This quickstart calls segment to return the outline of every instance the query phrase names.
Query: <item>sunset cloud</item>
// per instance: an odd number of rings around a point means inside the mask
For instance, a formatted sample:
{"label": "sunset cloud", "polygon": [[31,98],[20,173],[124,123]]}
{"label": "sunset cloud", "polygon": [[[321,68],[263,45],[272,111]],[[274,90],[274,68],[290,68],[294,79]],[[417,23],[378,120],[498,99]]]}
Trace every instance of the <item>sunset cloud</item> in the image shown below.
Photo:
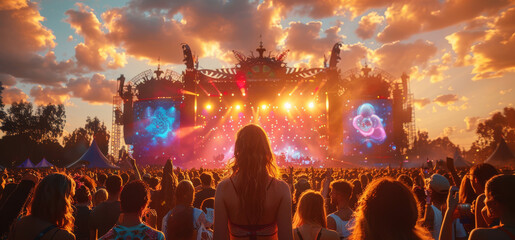
{"label": "sunset cloud", "polygon": [[363,39],[368,39],[373,37],[376,30],[379,24],[380,24],[384,21],[384,17],[377,14],[377,12],[371,12],[367,15],[362,17],[359,23],[358,27],[355,32],[357,36]]}
{"label": "sunset cloud", "polygon": [[34,98],[34,103],[38,105],[55,104],[63,104],[67,103],[70,98],[69,94],[67,89],[62,87],[43,87],[39,85],[32,87],[30,91],[30,96]]}
{"label": "sunset cloud", "polygon": [[479,117],[470,117],[468,116],[464,118],[464,120],[466,125],[466,129],[464,129],[468,132],[475,131],[479,123],[481,118]]}
{"label": "sunset cloud", "polygon": [[385,44],[378,49],[374,51],[374,61],[380,68],[385,69],[396,77],[400,77],[403,72],[410,73],[412,67],[420,65],[424,66],[436,54],[437,50],[436,46],[428,41],[418,40],[412,43],[404,43],[398,42]]}
{"label": "sunset cloud", "polygon": [[[204,57],[207,53],[204,49],[212,49],[205,44],[218,44],[221,53],[226,53],[234,49],[245,52],[257,48],[262,34],[262,40],[266,46],[274,47],[285,34],[280,24],[279,10],[272,5],[264,3],[241,1],[217,2],[199,1],[185,1],[169,3],[164,3],[144,1],[134,1],[126,7],[110,9],[102,14],[102,18],[108,31],[107,36],[115,45],[123,47],[128,54],[140,59],[149,59],[154,61],[158,58],[167,63],[181,64],[183,57],[180,43],[188,43],[195,54],[200,57]],[[173,17],[179,12],[182,18]]]}
{"label": "sunset cloud", "polygon": [[460,23],[471,20],[482,15],[491,16],[495,16],[500,10],[509,5],[511,1],[507,0],[495,0],[487,1],[481,0],[459,1],[448,1],[442,2],[434,0],[428,1],[396,1],[390,5],[385,13],[387,25],[383,31],[378,34],[378,40],[385,43],[407,39],[413,35],[419,33],[437,30]]}
{"label": "sunset cloud", "polygon": [[436,97],[433,101],[439,105],[442,106],[446,106],[450,104],[452,104],[457,101],[458,101],[458,96],[454,94],[446,94],[444,95],[440,95]]}
{"label": "sunset cloud", "polygon": [[25,1],[4,0],[0,5],[0,23],[1,21],[0,36],[0,73],[9,74],[26,83],[35,83],[45,85],[57,85],[66,81],[65,74],[69,72],[73,67],[73,62],[69,61],[57,61],[54,53],[50,50],[56,46],[54,35],[51,30],[43,25],[44,18],[39,14],[38,3]]}
{"label": "sunset cloud", "polygon": [[361,62],[368,59],[368,55],[370,55],[372,51],[360,43],[349,45],[344,44],[341,50],[340,55],[341,59],[342,59],[339,64],[339,68],[343,71],[346,71],[353,68],[359,68],[362,66]]}
{"label": "sunset cloud", "polygon": [[73,97],[82,99],[84,101],[95,104],[107,103],[111,103],[113,99],[113,95],[115,94],[117,81],[115,80],[108,80],[104,75],[100,74],[95,74],[90,78],[86,78],[84,77],[75,79],[71,79],[67,85],[67,89],[71,92],[71,96]]}
{"label": "sunset cloud", "polygon": [[420,99],[415,99],[413,100],[414,106],[418,109],[422,109],[427,105],[431,103],[431,100],[427,98],[424,98]]}
{"label": "sunset cloud", "polygon": [[8,87],[10,88],[5,88],[2,93],[2,99],[3,103],[7,105],[11,104],[15,102],[19,102],[21,101],[25,102],[28,100],[28,96],[20,89],[15,87]]}
{"label": "sunset cloud", "polygon": [[122,67],[127,63],[125,53],[117,51],[115,46],[109,41],[104,33],[101,29],[102,25],[94,13],[92,9],[87,6],[77,2],[78,10],[74,10],[70,9],[64,13],[68,16],[65,20],[76,32],[84,38],[84,41],[75,46],[75,57],[79,66],[84,67],[90,70],[99,71],[108,68],[113,68],[111,69]]}
{"label": "sunset cloud", "polygon": [[322,29],[322,22],[310,22],[306,24],[298,22],[291,22],[290,26],[287,30],[287,37],[285,41],[285,47],[291,50],[290,56],[294,59],[299,60],[309,58],[311,67],[320,67],[323,62],[324,53],[328,58],[334,44],[343,40],[339,34],[340,28],[339,26],[334,26],[329,28],[324,31],[326,37],[321,37],[320,33]]}

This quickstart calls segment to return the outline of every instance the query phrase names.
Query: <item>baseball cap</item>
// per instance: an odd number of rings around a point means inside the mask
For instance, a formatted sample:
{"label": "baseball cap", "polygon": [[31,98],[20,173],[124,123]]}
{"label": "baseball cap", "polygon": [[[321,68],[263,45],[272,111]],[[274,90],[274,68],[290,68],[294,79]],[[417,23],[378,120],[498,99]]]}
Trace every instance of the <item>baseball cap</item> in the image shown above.
{"label": "baseball cap", "polygon": [[447,193],[450,187],[450,184],[447,178],[439,174],[434,174],[430,177],[428,185],[431,189],[436,192],[441,193]]}

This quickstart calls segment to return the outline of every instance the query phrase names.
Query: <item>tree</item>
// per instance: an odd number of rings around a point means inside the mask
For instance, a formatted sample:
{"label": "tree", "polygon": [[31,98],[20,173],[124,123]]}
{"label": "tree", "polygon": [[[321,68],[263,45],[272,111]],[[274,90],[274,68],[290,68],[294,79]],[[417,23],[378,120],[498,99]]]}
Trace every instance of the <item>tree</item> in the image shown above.
{"label": "tree", "polygon": [[44,157],[58,164],[62,157],[62,147],[57,140],[62,134],[65,123],[65,110],[63,105],[54,105],[38,106],[35,112],[32,104],[28,102],[20,102],[11,104],[4,119],[0,128],[6,135],[0,141],[0,150],[3,155],[1,165],[14,166],[29,157],[36,162]]}
{"label": "tree", "polygon": [[498,112],[494,114],[488,119],[478,124],[476,131],[477,139],[472,145],[470,149],[464,154],[468,157],[477,162],[481,162],[487,159],[491,155],[503,137],[509,146],[515,144],[515,109],[512,107],[505,107],[502,112]]}
{"label": "tree", "polygon": [[89,116],[86,121],[85,129],[89,135],[93,137],[98,145],[102,153],[107,156],[108,152],[108,150],[109,140],[110,136],[104,123],[100,121],[96,116],[92,120]]}
{"label": "tree", "polygon": [[55,105],[49,104],[45,106],[38,106],[35,113],[31,102],[19,102],[17,103],[13,103],[9,109],[0,128],[7,136],[25,135],[32,140],[40,143],[46,141],[58,142],[57,139],[62,135],[65,123],[65,112],[64,105]]}
{"label": "tree", "polygon": [[100,121],[97,117],[92,118],[88,117],[84,126],[76,129],[71,133],[63,138],[65,157],[67,163],[70,163],[78,159],[88,148],[91,141],[95,139],[97,144],[104,155],[107,155],[108,151],[109,137],[109,133],[107,132],[107,128],[104,123]]}
{"label": "tree", "polygon": [[2,94],[4,89],[3,84],[0,80],[0,120],[4,119],[6,115],[5,111],[4,110],[5,104],[4,106]]}

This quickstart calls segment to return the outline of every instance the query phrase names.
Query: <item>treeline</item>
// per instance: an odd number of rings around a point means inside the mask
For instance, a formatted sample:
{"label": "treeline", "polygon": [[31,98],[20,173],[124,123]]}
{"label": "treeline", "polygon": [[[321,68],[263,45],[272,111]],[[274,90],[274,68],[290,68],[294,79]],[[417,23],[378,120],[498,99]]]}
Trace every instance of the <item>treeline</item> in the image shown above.
{"label": "treeline", "polygon": [[462,148],[458,145],[454,144],[447,136],[441,137],[434,139],[429,139],[427,131],[418,131],[415,139],[413,148],[409,152],[410,157],[417,156],[424,159],[428,158],[433,160],[444,159],[448,156],[452,156],[457,151],[467,160],[472,162],[479,163],[487,159],[494,151],[501,139],[505,140],[511,149],[515,149],[515,109],[512,107],[506,107],[500,112],[495,113],[489,118],[482,121],[478,125],[475,132],[477,137],[469,149]]}
{"label": "treeline", "polygon": [[95,138],[98,145],[103,154],[107,156],[108,152],[109,134],[104,123],[100,121],[97,117],[92,118],[88,117],[83,127],[79,127],[70,133],[64,133],[64,129],[66,122],[65,105],[55,105],[51,104],[34,107],[32,103],[26,102],[13,103],[6,111],[2,107],[0,110],[0,115],[2,122],[0,129],[4,134],[0,141],[0,165],[7,167],[14,167],[29,157],[36,165],[43,157],[58,166],[66,166],[78,159],[87,150],[92,139]]}

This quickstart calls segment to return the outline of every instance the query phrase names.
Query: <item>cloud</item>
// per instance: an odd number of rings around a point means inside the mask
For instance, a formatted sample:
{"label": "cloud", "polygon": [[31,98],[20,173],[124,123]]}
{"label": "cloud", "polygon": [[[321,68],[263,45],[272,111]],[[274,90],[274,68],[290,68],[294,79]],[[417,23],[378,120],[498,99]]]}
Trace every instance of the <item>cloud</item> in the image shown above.
{"label": "cloud", "polygon": [[0,73],[0,81],[4,87],[14,86],[16,83],[16,78],[13,76],[9,74]]}
{"label": "cloud", "polygon": [[[205,49],[211,49],[211,45],[218,44],[220,53],[226,53],[233,49],[246,52],[257,47],[261,34],[265,47],[276,46],[279,41],[285,37],[280,22],[280,9],[266,2],[252,1],[173,1],[173,3],[166,3],[159,1],[133,1],[127,7],[110,9],[101,15],[107,30],[106,37],[117,46],[123,47],[128,55],[141,59],[149,59],[155,61],[159,56],[164,63],[181,64],[183,59],[182,51],[180,47],[180,43],[188,43],[194,53],[200,57],[204,57],[208,53]],[[222,60],[226,60],[225,56]]]}
{"label": "cloud", "polygon": [[436,65],[431,65],[429,68],[424,71],[424,75],[430,77],[430,81],[431,83],[435,83],[440,82],[447,78],[449,76],[444,75],[444,73],[443,72],[449,69],[449,67],[445,65],[441,64],[434,64]]}
{"label": "cloud", "polygon": [[0,22],[2,23],[0,29],[0,56],[0,73],[11,75],[26,83],[35,83],[45,85],[57,85],[66,81],[65,74],[72,70],[74,65],[72,61],[56,61],[55,54],[50,50],[56,46],[55,37],[52,32],[42,24],[44,18],[40,15],[37,3],[20,0],[4,0],[0,5]]}
{"label": "cloud", "polygon": [[495,0],[487,1],[481,0],[459,1],[445,1],[429,0],[427,1],[396,1],[390,4],[385,13],[387,25],[381,33],[379,33],[377,39],[384,43],[407,39],[413,35],[418,33],[432,31],[440,29],[471,20],[481,15],[494,16],[502,9],[512,3],[508,0]]}
{"label": "cloud", "polygon": [[494,25],[487,33],[484,40],[472,47],[472,51],[474,55],[474,68],[472,72],[476,74],[472,79],[475,80],[501,76],[506,72],[515,72],[515,58],[512,57],[515,55],[515,39],[514,35],[515,23],[515,7],[507,10],[500,15],[495,21]]}
{"label": "cloud", "polygon": [[11,87],[4,89],[2,93],[2,100],[4,104],[11,104],[15,102],[19,102],[21,101],[25,102],[28,100],[28,96],[20,89],[15,87]]}
{"label": "cloud", "polygon": [[263,3],[268,4],[272,4],[280,10],[281,16],[285,17],[289,15],[308,16],[315,19],[319,19],[324,18],[341,15],[344,13],[346,7],[344,1],[334,0],[320,0],[316,1],[308,0],[268,0]]}
{"label": "cloud", "polygon": [[371,12],[367,15],[362,17],[359,23],[358,27],[355,32],[357,36],[363,39],[367,39],[372,38],[374,34],[379,24],[380,24],[384,21],[384,17],[377,14],[377,12]]}
{"label": "cloud", "polygon": [[109,41],[104,33],[101,29],[102,25],[91,8],[81,3],[77,3],[79,10],[67,10],[65,13],[68,17],[64,20],[69,23],[72,28],[75,29],[76,33],[84,37],[84,41],[75,46],[75,57],[79,66],[84,67],[90,70],[99,71],[109,68],[113,69],[123,67],[127,62],[126,57],[124,52],[118,52],[113,44]]}
{"label": "cloud", "polygon": [[456,127],[452,126],[453,127],[446,127],[444,128],[442,133],[442,137],[447,137],[451,135],[456,132]]}
{"label": "cloud", "polygon": [[117,84],[116,80],[110,80],[106,79],[104,75],[100,74],[95,74],[90,78],[83,78],[71,79],[67,85],[67,89],[71,92],[71,96],[74,97],[79,98],[90,103],[98,104],[105,103],[111,103],[116,90]]}
{"label": "cloud", "polygon": [[328,28],[324,32],[326,37],[321,37],[320,33],[322,29],[322,22],[310,22],[306,24],[298,22],[290,22],[288,30],[286,28],[287,35],[285,42],[285,47],[291,50],[290,56],[295,60],[308,59],[311,67],[321,66],[324,54],[328,54],[328,58],[334,44],[343,40],[339,33],[340,29],[339,25]]}
{"label": "cloud", "polygon": [[427,98],[423,98],[421,99],[414,99],[413,104],[414,102],[415,107],[418,109],[422,109],[427,105],[431,103],[431,100]]}
{"label": "cloud", "polygon": [[32,87],[30,91],[30,96],[34,98],[34,102],[38,105],[55,104],[67,104],[70,97],[66,88],[62,87],[43,87],[39,85]]}
{"label": "cloud", "polygon": [[367,59],[368,57],[372,52],[371,50],[364,46],[360,43],[355,43],[357,44],[348,45],[344,44],[342,47],[340,54],[341,59],[342,59],[339,64],[339,68],[343,71],[346,71],[353,68],[360,68],[361,66],[361,62],[363,59]]}
{"label": "cloud", "polygon": [[502,95],[504,95],[512,92],[512,88],[504,90],[500,90],[499,94],[500,93]]}
{"label": "cloud", "polygon": [[395,76],[400,76],[403,72],[410,73],[412,67],[420,65],[422,66],[426,65],[430,58],[431,58],[436,54],[437,50],[436,46],[428,41],[418,40],[412,43],[402,43],[398,42],[385,44],[378,49],[374,51],[374,60],[378,65],[381,68],[386,70]]}
{"label": "cloud", "polygon": [[450,104],[452,104],[457,101],[458,101],[458,96],[454,94],[446,94],[444,95],[440,95],[436,97],[433,101],[439,105],[442,106],[446,106]]}
{"label": "cloud", "polygon": [[464,118],[464,120],[466,124],[466,131],[468,132],[475,131],[479,123],[481,118],[479,117],[468,117],[468,116]]}
{"label": "cloud", "polygon": [[486,32],[483,30],[476,30],[472,31],[462,31],[451,34],[446,37],[447,41],[451,44],[453,51],[456,53],[457,59],[455,63],[456,66],[462,66],[469,65],[473,63],[473,59],[470,53],[472,46],[486,35]]}

